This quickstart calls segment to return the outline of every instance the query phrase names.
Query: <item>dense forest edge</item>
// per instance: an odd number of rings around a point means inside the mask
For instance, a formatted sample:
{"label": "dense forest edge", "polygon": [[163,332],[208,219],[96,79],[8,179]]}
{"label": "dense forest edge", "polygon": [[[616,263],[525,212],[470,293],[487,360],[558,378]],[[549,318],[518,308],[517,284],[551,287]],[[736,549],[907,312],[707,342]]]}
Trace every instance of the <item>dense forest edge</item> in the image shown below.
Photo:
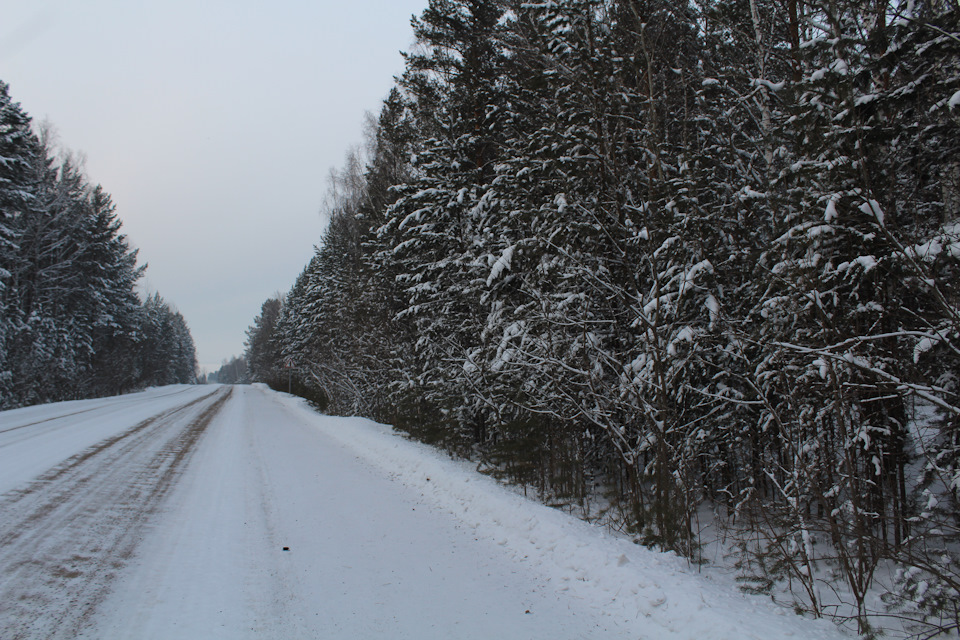
{"label": "dense forest edge", "polygon": [[0,80],[0,410],[48,402],[114,395],[153,386],[198,381],[194,342],[183,316],[156,292],[142,299],[135,288],[146,267],[137,264],[138,252],[130,248],[111,198],[99,185],[91,184],[74,156],[58,151],[47,126],[35,130],[30,116],[11,98],[8,85]]}
{"label": "dense forest edge", "polygon": [[369,416],[473,461],[481,470],[534,491],[542,500],[607,523],[643,543],[702,562],[718,542],[746,591],[770,594],[809,616],[830,616],[862,635],[929,637],[960,630],[960,14],[957,1],[745,0],[568,0],[548,2],[433,0],[413,25],[416,42],[365,143],[333,175],[325,212],[331,221],[314,256],[286,295],[266,301],[249,331],[245,360],[250,378],[308,397],[329,413]]}

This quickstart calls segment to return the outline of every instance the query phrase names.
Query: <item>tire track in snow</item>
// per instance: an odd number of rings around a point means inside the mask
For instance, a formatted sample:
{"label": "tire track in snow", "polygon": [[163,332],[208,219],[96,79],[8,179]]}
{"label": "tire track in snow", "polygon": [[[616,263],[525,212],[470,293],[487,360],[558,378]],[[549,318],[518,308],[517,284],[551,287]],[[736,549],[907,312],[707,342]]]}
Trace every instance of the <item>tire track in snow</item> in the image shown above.
{"label": "tire track in snow", "polygon": [[[97,406],[68,413],[54,416],[40,420],[2,429],[0,429],[0,434],[6,433],[57,421],[83,414],[98,411],[103,411],[111,409],[116,409],[118,405],[111,405],[106,407],[102,406]],[[155,398],[163,398],[184,393],[187,389],[183,389],[170,393],[157,396]],[[142,401],[138,399],[134,401],[132,398],[131,402]]]}
{"label": "tire track in snow", "polygon": [[232,389],[221,389],[161,413],[91,447],[51,469],[24,488],[0,496],[0,635],[5,639],[76,637],[110,588],[112,580],[130,558],[151,515],[155,513],[178,478],[207,426],[231,395]]}

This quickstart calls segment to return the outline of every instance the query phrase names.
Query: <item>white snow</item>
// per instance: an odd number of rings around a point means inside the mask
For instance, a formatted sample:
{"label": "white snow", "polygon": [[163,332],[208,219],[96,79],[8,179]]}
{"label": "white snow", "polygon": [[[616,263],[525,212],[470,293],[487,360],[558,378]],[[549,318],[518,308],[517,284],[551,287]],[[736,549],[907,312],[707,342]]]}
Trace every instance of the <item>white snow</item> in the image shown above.
{"label": "white snow", "polygon": [[834,195],[829,200],[824,213],[824,221],[828,223],[832,222],[837,219],[836,203],[838,202],[840,196]]}
{"label": "white snow", "polygon": [[877,258],[871,255],[860,256],[852,261],[844,262],[837,265],[837,271],[842,272],[846,271],[856,266],[860,267],[865,274],[877,267],[878,263]]}
{"label": "white snow", "polygon": [[956,107],[960,106],[960,91],[958,91],[952,95],[948,102],[948,105],[951,110]]}
{"label": "white snow", "polygon": [[557,207],[558,213],[562,215],[565,211],[568,205],[565,195],[566,194],[560,193],[554,198],[554,203]]}
{"label": "white snow", "polygon": [[176,385],[150,389],[140,393],[101,399],[63,402],[0,412],[0,495],[28,481],[80,451],[125,430],[139,422],[177,405],[209,393],[211,389],[200,386]]}
{"label": "white snow", "polygon": [[952,258],[960,258],[960,223],[952,223],[943,226],[935,236],[923,243],[907,248],[907,254],[929,262],[937,260],[944,251]]}
{"label": "white snow", "polygon": [[684,342],[693,342],[696,336],[696,331],[691,327],[684,325],[676,334],[668,345],[667,350],[668,355],[673,356],[677,355],[677,346]]}
{"label": "white snow", "polygon": [[754,86],[762,86],[766,88],[771,91],[776,92],[780,91],[786,86],[786,82],[782,81],[777,83],[774,83],[768,80],[760,78],[751,80],[751,84]]}
{"label": "white snow", "polygon": [[695,281],[702,273],[713,274],[713,268],[712,264],[709,260],[705,259],[690,267],[683,275],[681,282],[679,286],[678,295],[683,296],[692,288]]}
{"label": "white snow", "polygon": [[[476,473],[471,463],[455,461],[430,447],[400,438],[390,427],[357,418],[333,418],[316,415],[299,399],[278,395],[276,399],[306,422],[406,488],[419,493],[422,501],[460,521],[476,538],[496,542],[510,558],[539,577],[543,588],[559,593],[622,630],[622,637],[714,639],[845,638],[828,622],[802,619],[762,598],[742,596],[732,578],[701,572],[677,556],[651,551],[624,538],[527,499]],[[572,638],[582,637],[568,630],[555,637]]]}
{"label": "white snow", "polygon": [[510,270],[515,249],[515,245],[511,245],[504,249],[500,257],[496,259],[491,268],[487,281],[487,286],[489,286],[498,279],[504,271]]}
{"label": "white snow", "polygon": [[809,226],[806,230],[806,235],[810,238],[816,238],[822,235],[831,234],[835,232],[835,228],[831,225],[826,224]]}
{"label": "white snow", "polygon": [[403,230],[411,221],[419,223],[423,214],[430,210],[427,208],[421,208],[407,215],[401,222],[398,226],[398,230]]}
{"label": "white snow", "polygon": [[766,199],[767,197],[767,193],[759,192],[753,189],[748,185],[742,188],[739,193],[739,197],[740,201]]}
{"label": "white snow", "polygon": [[720,305],[716,298],[712,294],[708,294],[705,300],[705,307],[707,308],[709,315],[709,329],[713,329],[719,317],[720,311]]}
{"label": "white snow", "polygon": [[[250,386],[238,387],[208,427],[163,508],[150,522],[132,558],[120,567],[112,589],[78,637],[91,638],[482,638],[574,640],[583,638],[706,639],[845,638],[830,622],[804,619],[762,597],[742,595],[731,577],[693,567],[681,558],[639,547],[625,538],[524,498],[460,461],[364,419],[321,416],[299,399]],[[0,435],[39,432],[32,442],[0,449],[0,466],[9,485],[10,449],[27,460],[21,468],[49,465],[40,442],[54,442],[39,419],[62,423],[57,433],[78,448],[129,428],[144,416],[211,391],[200,388],[159,390],[124,398],[64,404],[0,414]],[[33,472],[20,471],[21,482]]]}
{"label": "white snow", "polygon": [[881,227],[885,225],[885,216],[878,202],[871,199],[860,205],[859,209],[865,214],[876,218]]}
{"label": "white snow", "polygon": [[949,339],[949,330],[945,329],[939,331],[935,334],[923,337],[918,341],[914,348],[913,357],[913,361],[916,365],[922,356],[929,351],[934,348],[939,344]]}

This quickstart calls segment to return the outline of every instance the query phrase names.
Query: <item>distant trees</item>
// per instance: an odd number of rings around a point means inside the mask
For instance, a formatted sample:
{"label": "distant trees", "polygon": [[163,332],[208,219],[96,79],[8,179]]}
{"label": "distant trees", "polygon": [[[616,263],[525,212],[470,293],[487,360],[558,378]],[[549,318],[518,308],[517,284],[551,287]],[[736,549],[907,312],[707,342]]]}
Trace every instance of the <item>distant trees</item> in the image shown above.
{"label": "distant trees", "polygon": [[197,378],[193,341],[182,317],[155,295],[142,303],[133,288],[145,269],[137,265],[137,252],[129,247],[110,196],[99,186],[91,185],[72,158],[58,159],[46,132],[34,133],[29,116],[10,98],[8,86],[0,81],[0,408],[123,392],[152,384],[191,383]]}
{"label": "distant trees", "polygon": [[245,384],[250,382],[247,363],[244,357],[240,356],[223,361],[221,368],[209,377],[209,381],[224,384]]}
{"label": "distant trees", "polygon": [[[799,609],[826,614],[828,571],[861,633],[868,636],[879,615],[903,615],[908,632],[959,629],[960,455],[960,315],[960,10],[950,2],[575,0],[552,2],[433,0],[413,26],[418,41],[363,150],[336,175],[323,242],[283,302],[271,340],[303,391],[324,399],[329,412],[366,414],[476,460],[483,470],[530,487],[546,500],[604,516],[643,542],[697,558],[701,542],[698,521],[707,511],[732,534],[745,588],[762,592],[779,580],[793,590]],[[899,567],[896,584],[877,585],[880,566]],[[884,588],[887,611],[870,602],[868,593]]]}
{"label": "distant trees", "polygon": [[139,337],[140,384],[146,386],[196,382],[196,357],[194,344],[185,320],[182,315],[156,294],[147,297],[142,306],[143,312],[140,327],[141,333]]}

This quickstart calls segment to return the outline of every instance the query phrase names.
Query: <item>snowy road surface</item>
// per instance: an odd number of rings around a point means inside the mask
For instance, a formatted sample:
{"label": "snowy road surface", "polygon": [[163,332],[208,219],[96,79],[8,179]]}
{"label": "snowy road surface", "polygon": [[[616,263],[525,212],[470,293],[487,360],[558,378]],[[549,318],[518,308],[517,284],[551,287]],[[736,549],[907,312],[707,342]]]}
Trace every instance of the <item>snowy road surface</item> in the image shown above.
{"label": "snowy road surface", "polygon": [[531,503],[462,464],[366,420],[322,417],[296,399],[258,387],[179,386],[115,398],[57,404],[0,413],[0,638],[279,638],[542,639],[621,638],[645,639],[842,638],[829,623],[800,619],[760,598],[741,596],[730,579],[696,572],[676,557],[654,553],[559,512]]}

